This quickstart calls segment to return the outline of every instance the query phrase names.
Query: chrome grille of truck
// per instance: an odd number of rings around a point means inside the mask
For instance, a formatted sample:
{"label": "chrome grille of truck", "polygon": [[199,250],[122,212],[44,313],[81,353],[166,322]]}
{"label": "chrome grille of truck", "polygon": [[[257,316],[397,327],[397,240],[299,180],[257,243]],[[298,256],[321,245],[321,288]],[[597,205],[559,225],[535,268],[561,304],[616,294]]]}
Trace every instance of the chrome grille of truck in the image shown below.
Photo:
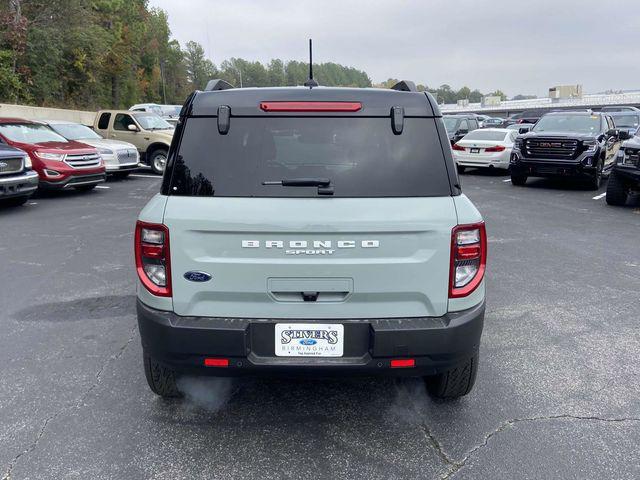
{"label": "chrome grille of truck", "polygon": [[139,160],[138,153],[136,149],[126,149],[122,150],[118,150],[117,154],[118,164],[128,164],[135,163]]}
{"label": "chrome grille of truck", "polygon": [[72,167],[77,168],[92,168],[96,167],[100,165],[101,159],[100,155],[96,153],[91,154],[73,155],[66,155],[65,162]]}
{"label": "chrome grille of truck", "polygon": [[550,158],[571,159],[575,158],[578,150],[578,141],[576,140],[548,139],[541,138],[539,139],[526,139],[524,151],[525,156],[535,158]]}
{"label": "chrome grille of truck", "polygon": [[0,159],[0,175],[5,174],[15,173],[21,171],[23,167],[23,157],[17,157],[15,158],[10,158]]}

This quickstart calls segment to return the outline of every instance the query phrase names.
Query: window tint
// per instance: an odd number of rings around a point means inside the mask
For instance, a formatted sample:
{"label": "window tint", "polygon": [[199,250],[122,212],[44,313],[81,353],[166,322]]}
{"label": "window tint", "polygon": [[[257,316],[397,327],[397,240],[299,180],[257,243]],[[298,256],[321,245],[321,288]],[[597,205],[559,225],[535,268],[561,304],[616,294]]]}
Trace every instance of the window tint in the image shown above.
{"label": "window tint", "polygon": [[114,130],[121,130],[128,131],[128,125],[136,125],[133,119],[130,115],[124,114],[116,114],[114,121],[114,127],[113,125]]}
{"label": "window tint", "polygon": [[464,137],[465,140],[476,140],[499,141],[505,141],[505,135],[509,135],[503,131],[494,131],[478,129],[471,132]]}
{"label": "window tint", "polygon": [[109,113],[102,113],[99,120],[98,125],[98,129],[107,129],[108,127],[111,114]]}
{"label": "window tint", "polygon": [[174,165],[170,189],[171,194],[193,196],[258,197],[318,197],[318,187],[284,187],[280,185],[262,185],[266,181],[277,182],[283,180],[310,178],[329,179],[335,190],[334,197],[407,197],[450,195],[450,186],[434,118],[406,118],[402,134],[394,136],[389,118],[356,118],[233,117],[228,135],[219,135],[216,118],[189,118],[186,122],[180,148]]}

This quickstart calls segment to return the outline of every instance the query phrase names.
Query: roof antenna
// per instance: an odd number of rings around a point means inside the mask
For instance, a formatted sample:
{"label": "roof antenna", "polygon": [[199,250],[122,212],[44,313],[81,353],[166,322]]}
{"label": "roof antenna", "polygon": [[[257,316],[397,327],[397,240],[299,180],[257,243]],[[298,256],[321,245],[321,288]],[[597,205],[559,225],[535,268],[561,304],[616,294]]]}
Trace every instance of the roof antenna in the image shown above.
{"label": "roof antenna", "polygon": [[318,82],[313,78],[313,70],[312,47],[312,39],[309,39],[309,78],[304,84],[304,86],[312,88],[315,87],[319,86]]}

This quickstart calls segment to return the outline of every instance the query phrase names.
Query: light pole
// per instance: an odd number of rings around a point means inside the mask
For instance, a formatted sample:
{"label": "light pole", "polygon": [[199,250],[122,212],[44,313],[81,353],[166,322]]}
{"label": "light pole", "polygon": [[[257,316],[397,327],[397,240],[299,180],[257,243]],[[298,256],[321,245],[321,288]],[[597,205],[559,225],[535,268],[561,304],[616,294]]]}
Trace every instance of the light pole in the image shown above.
{"label": "light pole", "polygon": [[240,88],[244,87],[243,86],[242,78],[242,74],[240,69],[237,65],[237,63],[234,59],[233,65],[236,71],[238,72],[239,76]]}

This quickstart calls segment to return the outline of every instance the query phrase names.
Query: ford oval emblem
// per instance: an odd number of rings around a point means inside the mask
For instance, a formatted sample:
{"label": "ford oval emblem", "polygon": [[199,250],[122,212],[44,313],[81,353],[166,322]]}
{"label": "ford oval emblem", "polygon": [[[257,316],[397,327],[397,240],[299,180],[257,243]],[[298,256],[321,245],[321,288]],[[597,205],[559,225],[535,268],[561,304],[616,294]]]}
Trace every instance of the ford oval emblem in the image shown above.
{"label": "ford oval emblem", "polygon": [[209,273],[200,271],[188,271],[183,275],[186,280],[194,282],[205,282],[211,280],[212,276]]}
{"label": "ford oval emblem", "polygon": [[298,342],[302,345],[314,345],[318,342],[314,339],[302,339]]}

